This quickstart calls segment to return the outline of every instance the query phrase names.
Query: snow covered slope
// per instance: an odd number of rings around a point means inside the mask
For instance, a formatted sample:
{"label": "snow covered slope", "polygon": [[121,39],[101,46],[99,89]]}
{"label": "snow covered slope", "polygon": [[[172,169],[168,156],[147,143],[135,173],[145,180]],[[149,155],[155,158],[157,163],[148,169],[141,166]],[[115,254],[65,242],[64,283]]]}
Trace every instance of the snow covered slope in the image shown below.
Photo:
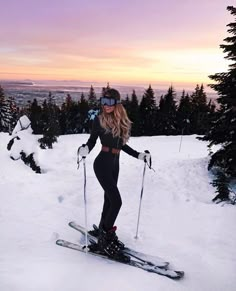
{"label": "snow covered slope", "polygon": [[[214,196],[214,189],[210,184],[211,178],[207,170],[208,155],[206,143],[198,141],[195,136],[185,136],[179,153],[180,137],[143,137],[131,138],[129,144],[138,151],[151,150],[154,171],[147,169],[146,173],[138,239],[134,239],[136,228],[143,167],[143,162],[121,152],[120,163],[119,187],[123,200],[123,204],[118,218],[116,222],[119,238],[129,246],[147,253],[160,256],[171,262],[173,267],[184,270],[186,275],[182,281],[176,281],[127,266],[111,262],[59,247],[54,243],[59,237],[76,242],[81,240],[80,234],[66,225],[72,220],[84,224],[83,185],[83,164],[77,171],[76,154],[78,146],[87,141],[88,135],[70,135],[61,137],[53,150],[38,150],[39,162],[44,174],[36,174],[21,161],[12,161],[5,147],[10,138],[7,134],[0,133],[0,227],[1,232],[0,247],[0,291],[88,291],[92,290],[101,291],[153,291],[157,290],[170,291],[174,290],[199,291],[234,291],[236,284],[236,234],[235,230],[236,208],[228,205],[223,206],[214,204],[210,201]],[[90,226],[99,221],[103,198],[103,192],[95,177],[93,170],[93,161],[100,149],[100,141],[86,159],[87,171],[88,220]]]}

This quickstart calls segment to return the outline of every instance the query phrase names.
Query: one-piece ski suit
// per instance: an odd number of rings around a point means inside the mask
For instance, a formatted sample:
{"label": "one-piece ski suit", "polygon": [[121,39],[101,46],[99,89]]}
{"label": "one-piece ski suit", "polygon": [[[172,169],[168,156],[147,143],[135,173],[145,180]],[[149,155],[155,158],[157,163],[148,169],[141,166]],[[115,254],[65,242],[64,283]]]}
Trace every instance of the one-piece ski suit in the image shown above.
{"label": "one-piece ski suit", "polygon": [[94,168],[95,174],[99,182],[104,190],[104,203],[100,222],[99,227],[106,231],[110,230],[114,225],[115,221],[117,217],[122,204],[122,202],[119,190],[117,186],[119,171],[119,155],[120,150],[122,150],[133,157],[138,158],[139,153],[126,144],[123,146],[123,141],[121,137],[113,137],[111,130],[107,132],[104,128],[101,127],[99,117],[95,117],[92,128],[91,134],[86,144],[90,152],[95,145],[98,137],[99,137],[102,145],[102,149],[96,158],[94,162]]}

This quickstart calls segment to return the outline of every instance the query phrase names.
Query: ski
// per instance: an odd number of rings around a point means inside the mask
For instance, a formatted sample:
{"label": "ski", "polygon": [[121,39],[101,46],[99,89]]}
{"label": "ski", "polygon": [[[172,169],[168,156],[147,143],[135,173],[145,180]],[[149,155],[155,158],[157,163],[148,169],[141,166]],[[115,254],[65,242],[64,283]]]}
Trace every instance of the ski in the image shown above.
{"label": "ski", "polygon": [[57,245],[71,249],[85,253],[108,260],[125,264],[131,266],[136,267],[149,272],[155,273],[159,275],[165,276],[172,279],[179,279],[183,277],[184,276],[184,272],[180,271],[171,270],[157,267],[157,266],[152,265],[142,262],[134,260],[136,259],[130,258],[130,261],[125,262],[125,261],[116,260],[103,254],[98,253],[90,251],[91,250],[86,250],[86,246],[78,244],[75,244],[68,241],[59,239],[56,242]]}
{"label": "ski", "polygon": [[[127,247],[125,247],[124,250],[122,250],[123,253],[133,257],[134,258],[139,260],[146,264],[153,265],[157,266],[161,268],[165,268],[170,264],[161,258],[156,256],[148,255],[141,252],[139,252]],[[78,231],[84,235],[86,231],[84,227],[81,226],[75,222],[70,222],[69,225],[71,227]],[[97,238],[88,233],[88,240],[92,243],[97,243]]]}

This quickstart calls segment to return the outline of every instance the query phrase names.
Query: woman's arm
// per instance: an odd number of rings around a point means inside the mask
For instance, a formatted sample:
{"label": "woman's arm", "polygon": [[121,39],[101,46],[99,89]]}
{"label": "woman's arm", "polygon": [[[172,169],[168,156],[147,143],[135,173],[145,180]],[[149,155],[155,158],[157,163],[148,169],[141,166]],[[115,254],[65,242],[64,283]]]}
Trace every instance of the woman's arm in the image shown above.
{"label": "woman's arm", "polygon": [[129,146],[126,144],[124,145],[123,145],[121,149],[128,154],[136,158],[138,158],[139,154],[139,152],[137,152],[137,151],[133,149]]}
{"label": "woman's arm", "polygon": [[96,143],[97,139],[99,135],[100,129],[100,125],[99,118],[96,116],[93,122],[92,129],[90,136],[86,144],[88,146],[89,150],[89,152],[93,149]]}

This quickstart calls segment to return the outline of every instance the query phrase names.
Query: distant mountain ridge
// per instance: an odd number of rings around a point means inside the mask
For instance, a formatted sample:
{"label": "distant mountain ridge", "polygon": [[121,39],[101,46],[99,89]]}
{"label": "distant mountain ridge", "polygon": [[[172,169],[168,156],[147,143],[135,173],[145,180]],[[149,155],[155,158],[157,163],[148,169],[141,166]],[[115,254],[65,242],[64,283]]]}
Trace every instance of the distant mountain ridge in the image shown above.
{"label": "distant mountain ridge", "polygon": [[[3,88],[6,96],[11,97],[9,96],[15,97],[16,101],[19,106],[25,105],[28,101],[32,101],[36,97],[41,104],[51,91],[54,96],[57,104],[62,104],[69,93],[75,102],[80,99],[82,92],[86,98],[92,84],[98,99],[99,99],[102,91],[102,87],[106,87],[107,84],[96,82],[67,81],[37,81],[25,80],[21,81],[7,80],[1,81],[0,79],[0,84]],[[112,84],[109,86],[117,88],[121,94],[123,100],[128,96],[130,97],[134,89],[140,102],[145,91],[149,85],[145,86],[137,85],[128,85]],[[168,85],[153,86],[151,85],[155,93],[156,101],[159,102],[161,96],[166,94],[169,87]],[[194,91],[195,87],[191,89],[184,89],[177,88],[177,90],[173,84],[176,94],[176,101],[178,101],[182,95],[183,89],[187,93],[191,94]],[[216,100],[217,94],[213,91],[206,87],[205,90],[208,99]]]}

